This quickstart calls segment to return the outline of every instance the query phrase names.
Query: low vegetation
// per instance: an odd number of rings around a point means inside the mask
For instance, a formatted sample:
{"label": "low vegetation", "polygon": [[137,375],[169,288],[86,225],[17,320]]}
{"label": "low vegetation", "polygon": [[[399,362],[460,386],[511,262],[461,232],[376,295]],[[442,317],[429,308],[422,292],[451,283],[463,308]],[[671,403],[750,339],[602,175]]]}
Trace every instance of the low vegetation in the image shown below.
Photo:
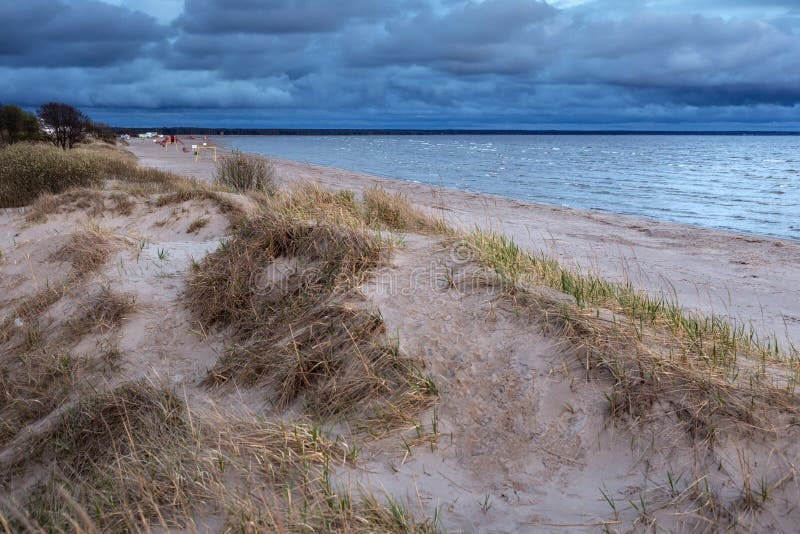
{"label": "low vegetation", "polygon": [[134,309],[136,300],[135,295],[115,292],[107,286],[101,286],[98,291],[89,295],[81,300],[74,316],[70,318],[69,323],[72,334],[79,337],[91,332],[100,333],[107,332],[119,326]]}
{"label": "low vegetation", "polygon": [[346,443],[328,438],[319,428],[305,421],[275,423],[252,418],[246,420],[216,412],[191,414],[184,401],[167,386],[146,381],[127,382],[110,391],[94,393],[63,412],[47,430],[29,443],[27,460],[59,468],[32,488],[24,504],[6,501],[0,508],[0,520],[13,531],[138,531],[156,526],[165,529],[205,530],[209,527],[197,515],[210,510],[222,520],[222,530],[233,532],[304,532],[313,531],[427,533],[438,532],[433,521],[418,521],[393,499],[384,500],[371,494],[357,496],[331,483],[330,468],[352,461]]}
{"label": "low vegetation", "polygon": [[[27,297],[8,302],[0,326],[0,486],[15,488],[13,499],[0,499],[0,525],[8,531],[82,532],[167,530],[204,531],[206,519],[225,532],[437,532],[437,519],[418,519],[396,500],[346,488],[333,482],[335,469],[359,463],[357,444],[387,437],[406,442],[399,430],[416,431],[422,441],[421,415],[439,402],[438,390],[423,359],[402,350],[400,340],[390,335],[380,311],[358,289],[403,246],[403,233],[414,232],[435,248],[461,239],[459,254],[485,285],[503,289],[497,306],[506,306],[556,340],[607,388],[608,419],[635,427],[666,419],[686,439],[709,450],[726,437],[750,432],[771,438],[798,421],[800,410],[795,388],[800,371],[793,352],[784,353],[773,339],[761,339],[749,328],[682,309],[674,300],[564,266],[550,256],[528,253],[504,236],[480,230],[461,236],[439,219],[415,208],[405,197],[372,187],[361,195],[306,185],[290,190],[277,189],[267,163],[238,153],[221,162],[215,188],[159,171],[140,168],[126,153],[97,143],[67,152],[48,146],[22,143],[0,149],[0,201],[3,206],[24,206],[28,225],[65,209],[97,215],[109,210],[122,214],[199,199],[212,200],[238,220],[217,250],[192,263],[181,302],[197,331],[225,343],[215,362],[193,371],[190,396],[157,378],[141,379],[143,372],[123,373],[119,364],[110,380],[100,380],[97,364],[120,358],[119,335],[127,318],[143,308],[133,295],[90,283],[99,273],[108,274],[110,257],[127,242],[91,222],[67,235],[47,260],[67,264],[70,273]],[[740,497],[723,506],[710,491],[692,512],[710,525],[733,524],[737,506],[755,508],[759,499],[747,481]],[[249,409],[197,402],[198,392],[221,398],[249,389],[275,409],[267,414],[241,413]],[[186,232],[197,233],[211,220],[187,211]],[[765,494],[783,480],[762,482]],[[491,507],[488,493],[481,506],[485,515]],[[72,311],[69,317],[51,317],[64,308]]]}
{"label": "low vegetation", "polygon": [[214,175],[216,183],[230,188],[237,191],[261,191],[272,194],[276,189],[274,165],[266,158],[234,150],[230,153],[221,156],[217,162]]}
{"label": "low vegetation", "polygon": [[[435,402],[437,391],[421,359],[406,355],[387,333],[382,317],[359,294],[355,288],[386,260],[397,242],[391,232],[436,225],[397,196],[397,210],[385,204],[381,215],[348,192],[333,194],[308,186],[291,193],[258,187],[246,198],[151,169],[141,169],[124,152],[95,143],[64,152],[46,145],[18,145],[50,172],[48,156],[83,165],[91,179],[52,187],[47,180],[14,205],[29,205],[24,214],[28,224],[46,221],[50,215],[77,210],[95,217],[112,210],[117,215],[199,199],[211,199],[241,220],[232,237],[196,266],[189,279],[187,298],[204,330],[215,329],[230,337],[231,345],[205,377],[205,387],[236,386],[257,388],[288,416],[281,422],[208,410],[191,413],[184,399],[167,384],[145,380],[126,381],[127,366],[105,364],[120,357],[120,325],[137,310],[135,295],[118,292],[105,285],[91,290],[93,274],[107,271],[110,256],[126,242],[91,221],[68,235],[46,260],[68,264],[69,272],[62,281],[18,302],[0,325],[3,359],[0,440],[0,485],[15,484],[14,498],[0,501],[0,524],[12,531],[136,531],[150,528],[204,530],[199,520],[211,512],[228,531],[437,532],[435,520],[417,519],[397,501],[332,483],[331,468],[357,462],[359,447],[340,436],[331,438],[325,429],[341,422],[348,435],[381,435],[407,424]],[[204,227],[209,221],[202,216],[188,224],[190,233]],[[249,221],[244,219],[243,202],[253,206]],[[75,311],[65,318],[57,315],[61,308]]]}
{"label": "low vegetation", "polygon": [[282,213],[292,217],[312,219],[355,228],[368,228],[379,231],[400,232],[408,232],[412,231],[428,234],[454,234],[453,230],[440,218],[430,215],[411,205],[407,199],[399,194],[391,194],[380,188],[370,188],[365,191],[361,200],[357,199],[355,193],[349,190],[331,191],[314,184],[303,184],[288,192],[280,192],[273,197],[265,201],[265,210]]}
{"label": "low vegetation", "polygon": [[205,327],[218,326],[228,329],[238,341],[218,362],[206,379],[207,384],[218,385],[233,381],[240,385],[265,387],[276,406],[284,408],[300,398],[308,411],[321,419],[357,414],[365,427],[370,423],[376,432],[383,432],[431,405],[433,388],[428,384],[421,361],[404,356],[396,345],[388,342],[382,318],[358,302],[353,290],[388,254],[389,243],[365,227],[357,228],[325,222],[314,222],[279,211],[268,211],[263,216],[248,223],[228,242],[198,265],[188,282],[189,304]]}
{"label": "low vegetation", "polygon": [[29,204],[42,194],[57,194],[72,188],[76,188],[96,186],[102,178],[102,169],[95,158],[69,154],[53,146],[41,144],[18,143],[0,149],[0,208],[19,207]]}
{"label": "low vegetation", "polygon": [[387,227],[396,231],[406,232],[413,231],[427,233],[435,233],[444,234],[450,231],[442,219],[431,216],[412,206],[407,199],[400,194],[391,194],[378,187],[370,187],[363,192],[364,214],[368,224]]}
{"label": "low vegetation", "polygon": [[[793,360],[782,354],[773,340],[762,342],[753,331],[721,319],[686,311],[664,296],[654,297],[630,285],[609,282],[597,276],[567,269],[553,259],[528,253],[504,236],[475,230],[467,239],[480,260],[494,271],[514,302],[531,311],[550,332],[570,342],[587,369],[602,369],[614,378],[614,386],[608,397],[611,413],[640,421],[647,418],[653,404],[668,402],[677,408],[693,437],[712,441],[720,428],[767,428],[775,424],[780,414],[800,414],[800,403],[795,394],[799,371]],[[557,290],[556,294],[541,290],[542,287]]]}
{"label": "low vegetation", "polygon": [[31,114],[14,105],[0,105],[0,148],[4,145],[27,141],[39,141],[45,138],[40,128],[37,118]]}
{"label": "low vegetation", "polygon": [[145,382],[134,382],[122,385],[111,391],[88,396],[77,405],[67,410],[48,431],[31,444],[29,460],[36,458],[43,463],[57,461],[58,468],[53,477],[40,482],[30,494],[24,516],[17,519],[27,521],[48,531],[64,531],[79,525],[90,532],[96,528],[106,531],[137,530],[142,517],[153,517],[187,505],[194,476],[203,477],[201,472],[193,474],[189,456],[181,456],[179,447],[190,438],[190,429],[181,400],[169,389]]}
{"label": "low vegetation", "polygon": [[0,445],[5,445],[10,441],[27,425],[49,414],[65,401],[77,383],[81,364],[69,351],[62,348],[43,347],[42,346],[9,354],[3,360],[3,370],[0,374]]}
{"label": "low vegetation", "polygon": [[542,285],[571,296],[579,307],[596,306],[605,308],[621,314],[638,324],[664,328],[684,340],[684,350],[698,353],[712,365],[721,369],[735,363],[737,354],[742,354],[759,359],[781,359],[781,350],[775,338],[760,339],[754,329],[746,325],[734,324],[727,318],[716,316],[707,316],[685,310],[671,297],[663,294],[654,296],[634,287],[630,282],[622,283],[610,282],[597,275],[566,268],[557,261],[542,254],[537,255],[524,251],[509,238],[495,233],[476,231],[469,236],[468,243],[477,251],[479,258],[499,274],[508,286]]}
{"label": "low vegetation", "polygon": [[115,248],[120,245],[122,241],[97,225],[90,224],[72,235],[67,243],[51,255],[49,260],[55,262],[66,262],[70,264],[69,276],[74,278],[83,279],[100,269],[106,262]]}

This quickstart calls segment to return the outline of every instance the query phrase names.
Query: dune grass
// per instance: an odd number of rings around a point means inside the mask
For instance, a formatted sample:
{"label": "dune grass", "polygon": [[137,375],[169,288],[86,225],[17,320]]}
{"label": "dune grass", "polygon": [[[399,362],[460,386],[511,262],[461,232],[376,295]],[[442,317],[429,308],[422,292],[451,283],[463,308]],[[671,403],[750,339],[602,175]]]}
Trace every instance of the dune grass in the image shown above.
{"label": "dune grass", "polygon": [[[79,210],[93,217],[108,212],[123,215],[130,214],[135,205],[131,197],[159,195],[155,205],[161,206],[196,199],[213,201],[236,222],[245,215],[239,205],[222,194],[231,188],[213,186],[157,169],[139,166],[133,155],[118,148],[94,144],[67,151],[60,150],[48,144],[20,143],[0,149],[0,208],[28,206],[25,220],[30,223],[46,222],[48,215],[64,209]],[[115,191],[106,194],[102,190],[108,183]]]}
{"label": "dune grass", "polygon": [[[56,422],[31,439],[25,461],[45,467],[38,483],[21,502],[0,504],[0,520],[19,528],[86,531],[134,531],[152,527],[193,530],[197,517],[213,515],[228,531],[436,532],[436,520],[418,520],[395,500],[354,494],[330,481],[333,467],[356,462],[357,448],[323,431],[332,423],[379,437],[412,421],[435,402],[437,391],[421,359],[406,355],[388,334],[380,313],[367,305],[356,288],[387,262],[396,244],[393,233],[416,232],[455,238],[455,233],[439,220],[414,208],[404,197],[369,188],[360,198],[350,191],[333,192],[309,185],[286,191],[250,195],[261,211],[238,225],[218,250],[195,264],[187,280],[186,303],[203,330],[215,329],[231,341],[204,379],[204,386],[257,388],[287,420],[279,422],[222,413],[192,413],[170,387],[139,381],[87,394],[74,406],[64,404],[83,372],[83,360],[41,342],[37,318],[63,296],[63,290],[48,288],[17,304],[14,314],[27,328],[19,334],[6,318],[0,326],[0,343],[19,342],[14,359],[3,360],[0,445],[16,438],[22,427],[64,407]],[[666,295],[655,295],[562,265],[551,257],[527,252],[502,235],[478,230],[462,238],[476,259],[494,274],[486,279],[503,288],[514,309],[562,342],[587,370],[612,380],[606,399],[612,417],[639,424],[668,413],[693,440],[711,445],[727,430],[772,435],[780,425],[793,424],[800,412],[794,390],[799,372],[794,352],[783,353],[774,339],[760,339],[751,328],[688,311]],[[122,155],[104,166],[103,176],[128,184],[118,204],[123,211],[130,195],[149,193],[151,205],[162,206],[199,198],[227,202],[223,193],[165,174],[138,170]],[[79,312],[70,324],[75,337],[115,329],[134,308],[130,297],[102,290],[80,301]],[[71,263],[73,280],[86,278],[106,262],[115,242],[98,228],[86,227],[52,258]],[[46,214],[71,194],[92,210],[98,199],[85,187],[39,197],[32,208]],[[748,485],[742,503],[755,502]]]}
{"label": "dune grass", "polygon": [[315,184],[304,183],[288,191],[281,192],[264,201],[264,207],[267,211],[284,213],[288,216],[317,220],[334,224],[358,228],[368,228],[379,231],[398,232],[417,232],[427,234],[451,235],[455,232],[440,218],[430,215],[415,207],[403,195],[390,193],[378,187],[373,187],[365,190],[360,200],[353,191],[346,190],[332,191]]}
{"label": "dune grass", "polygon": [[228,154],[222,155],[216,163],[214,178],[216,183],[240,192],[247,191],[260,191],[268,193],[274,193],[276,189],[274,166],[268,158],[233,150]]}
{"label": "dune grass", "polygon": [[543,254],[535,255],[523,250],[509,238],[492,232],[475,231],[466,240],[477,252],[480,259],[498,273],[509,287],[533,283],[542,285],[571,296],[579,307],[600,306],[622,314],[640,325],[663,327],[684,341],[684,349],[689,352],[700,354],[712,365],[725,368],[735,364],[737,355],[744,354],[761,359],[786,359],[775,337],[763,339],[748,325],[734,323],[730,319],[714,315],[708,316],[686,310],[673,298],[664,294],[654,296],[636,288],[630,282],[620,283],[610,282],[597,275],[563,267],[558,261]]}
{"label": "dune grass", "polygon": [[52,145],[24,143],[20,143],[0,148],[0,208],[20,207],[28,204],[44,193],[56,194],[71,188],[95,186],[102,179],[101,170],[94,157],[83,154],[68,153]]}
{"label": "dune grass", "polygon": [[114,531],[137,530],[143,519],[166,514],[187,505],[193,477],[203,477],[203,472],[194,473],[187,457],[174,453],[190,436],[183,403],[171,390],[144,382],[122,384],[114,390],[89,396],[63,414],[55,424],[32,445],[28,462],[35,458],[42,463],[55,462],[52,476],[44,479],[30,492],[24,505],[25,519],[45,531],[92,530]]}
{"label": "dune grass", "polygon": [[22,300],[15,305],[11,314],[4,316],[0,322],[0,345],[7,344],[7,355],[37,347],[40,343],[42,336],[40,318],[47,309],[61,299],[66,290],[66,285],[57,283],[48,283],[34,294]]}
{"label": "dune grass", "polygon": [[47,467],[48,472],[24,497],[0,503],[0,521],[12,530],[55,532],[141,531],[153,528],[198,531],[207,529],[197,513],[213,511],[213,515],[222,519],[224,532],[360,532],[437,533],[435,521],[416,519],[393,499],[381,499],[372,494],[353,495],[349,489],[332,484],[330,468],[355,460],[345,442],[332,439],[308,421],[271,422],[252,417],[240,418],[219,412],[191,413],[180,397],[167,386],[146,381],[123,383],[112,390],[93,394],[61,414],[56,422],[29,443],[27,459]]}
{"label": "dune grass", "polygon": [[445,234],[451,232],[442,219],[429,215],[414,207],[410,203],[405,197],[398,193],[392,194],[378,187],[371,187],[363,191],[364,216],[368,225],[375,226],[383,226],[396,231],[406,232],[411,231],[435,234]]}
{"label": "dune grass", "polygon": [[5,445],[19,433],[26,425],[47,415],[65,400],[77,383],[79,368],[81,364],[69,351],[60,348],[38,347],[32,350],[7,355],[2,361],[3,369],[0,373],[0,445]]}
{"label": "dune grass", "polygon": [[[196,267],[186,296],[201,323],[231,332],[232,345],[205,380],[209,385],[230,382],[261,387],[277,406],[300,405],[302,415],[283,423],[200,412],[195,420],[179,396],[168,386],[145,381],[105,383],[96,378],[94,363],[120,353],[110,335],[135,308],[134,298],[103,287],[79,299],[73,292],[103,267],[121,241],[92,223],[77,231],[48,259],[69,264],[70,298],[75,298],[75,316],[40,325],[43,315],[66,294],[64,288],[49,287],[17,304],[12,315],[3,319],[0,341],[4,349],[0,406],[0,484],[14,480],[14,497],[0,500],[0,523],[12,531],[140,531],[148,528],[202,530],[196,520],[210,513],[230,531],[437,532],[436,520],[418,519],[396,500],[337,486],[331,480],[332,466],[356,462],[358,448],[327,436],[318,425],[333,421],[381,436],[431,406],[437,392],[420,359],[404,355],[397,341],[388,338],[381,315],[367,306],[354,288],[385,261],[395,241],[388,233],[427,225],[408,203],[383,207],[391,216],[372,213],[350,193],[329,194],[306,187],[302,193],[248,194],[263,213],[237,227],[232,239]],[[123,215],[132,211],[136,195],[147,196],[149,205],[160,206],[196,199],[211,199],[239,210],[226,192],[157,171],[140,169],[124,153],[72,150],[69,156],[90,162],[98,180],[31,193],[28,222],[42,222],[52,213],[75,206],[95,216],[111,210]],[[97,354],[75,355],[68,348],[89,334],[98,336]],[[100,188],[112,180],[111,192]]]}
{"label": "dune grass", "polygon": [[113,251],[119,247],[124,242],[96,224],[87,224],[80,230],[72,234],[68,243],[63,246],[53,253],[48,259],[53,262],[68,262],[71,267],[69,277],[81,280],[96,272],[107,262]]}
{"label": "dune grass", "polygon": [[69,325],[72,335],[79,337],[91,332],[102,333],[115,329],[121,324],[134,309],[136,300],[135,295],[115,292],[107,286],[101,286],[97,291],[82,299],[78,304],[78,308],[74,316],[69,318]]}
{"label": "dune grass", "polygon": [[[358,416],[361,428],[373,423],[375,433],[383,432],[430,406],[435,388],[431,388],[421,361],[402,354],[397,345],[386,340],[383,318],[364,307],[352,290],[388,257],[390,242],[364,225],[351,226],[324,221],[309,221],[303,208],[289,202],[298,211],[272,210],[245,225],[233,238],[199,264],[188,280],[188,304],[205,328],[216,326],[228,330],[236,341],[209,373],[206,384],[217,385],[233,381],[239,385],[264,387],[275,405],[282,408],[301,398],[305,409],[318,418]],[[346,197],[333,195],[326,214],[331,215],[343,203],[348,211],[352,205]]]}
{"label": "dune grass", "polygon": [[[668,402],[677,407],[691,434],[712,441],[716,431],[725,421],[739,428],[769,428],[776,423],[778,414],[800,413],[800,404],[795,394],[797,370],[794,360],[783,357],[773,341],[761,342],[751,329],[733,325],[723,319],[686,311],[675,302],[663,296],[653,297],[629,284],[617,284],[563,267],[554,259],[527,253],[505,236],[475,230],[467,239],[478,259],[494,271],[512,299],[533,314],[549,331],[568,341],[588,369],[601,369],[613,377],[615,383],[608,397],[611,414],[629,416],[636,420],[645,418],[654,404]],[[556,290],[556,294],[541,289]]]}
{"label": "dune grass", "polygon": [[118,180],[130,185],[150,185],[167,187],[172,184],[186,182],[185,178],[155,169],[140,167],[131,156],[117,149],[99,151],[86,148],[64,151],[49,144],[19,143],[0,148],[0,208],[26,206],[44,194],[54,195],[73,189],[99,187],[104,180]]}

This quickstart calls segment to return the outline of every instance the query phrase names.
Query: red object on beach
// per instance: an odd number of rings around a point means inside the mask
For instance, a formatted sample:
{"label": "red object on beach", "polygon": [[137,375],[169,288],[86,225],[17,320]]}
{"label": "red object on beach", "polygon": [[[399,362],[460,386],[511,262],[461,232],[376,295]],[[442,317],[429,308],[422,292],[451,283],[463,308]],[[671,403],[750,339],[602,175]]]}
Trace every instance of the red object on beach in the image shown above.
{"label": "red object on beach", "polygon": [[175,144],[175,135],[170,135],[170,142],[171,144]]}

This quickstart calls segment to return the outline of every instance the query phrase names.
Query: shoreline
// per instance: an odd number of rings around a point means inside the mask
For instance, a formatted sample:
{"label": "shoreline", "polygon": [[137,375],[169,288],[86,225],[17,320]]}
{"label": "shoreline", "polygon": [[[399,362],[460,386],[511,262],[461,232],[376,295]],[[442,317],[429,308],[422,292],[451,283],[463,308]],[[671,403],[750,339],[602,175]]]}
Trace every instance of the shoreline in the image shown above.
{"label": "shoreline", "polygon": [[[404,194],[412,203],[440,216],[458,229],[468,231],[477,227],[502,233],[512,238],[521,247],[555,256],[565,264],[596,272],[609,280],[630,282],[646,291],[674,296],[685,308],[754,325],[760,335],[775,336],[782,346],[789,344],[800,345],[800,242],[664,221],[642,217],[550,205],[438,187],[272,157],[279,182],[286,185],[306,181],[334,189],[348,189],[360,192],[371,186],[379,186],[391,192]],[[133,139],[129,147],[143,165],[159,168],[210,182],[213,172],[213,160],[207,159],[196,162],[190,154],[166,152],[155,143]]]}

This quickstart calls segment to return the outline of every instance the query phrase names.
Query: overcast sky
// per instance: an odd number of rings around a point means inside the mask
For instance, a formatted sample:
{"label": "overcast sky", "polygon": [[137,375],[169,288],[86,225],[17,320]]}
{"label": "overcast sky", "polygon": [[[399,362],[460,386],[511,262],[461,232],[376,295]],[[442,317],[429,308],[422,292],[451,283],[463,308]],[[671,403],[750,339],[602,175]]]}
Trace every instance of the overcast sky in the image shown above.
{"label": "overcast sky", "polygon": [[276,127],[557,128],[800,129],[800,0],[392,0],[0,0],[0,103],[16,103],[31,109],[46,101],[64,101],[79,107],[96,119],[119,125],[142,126],[182,125]]}

